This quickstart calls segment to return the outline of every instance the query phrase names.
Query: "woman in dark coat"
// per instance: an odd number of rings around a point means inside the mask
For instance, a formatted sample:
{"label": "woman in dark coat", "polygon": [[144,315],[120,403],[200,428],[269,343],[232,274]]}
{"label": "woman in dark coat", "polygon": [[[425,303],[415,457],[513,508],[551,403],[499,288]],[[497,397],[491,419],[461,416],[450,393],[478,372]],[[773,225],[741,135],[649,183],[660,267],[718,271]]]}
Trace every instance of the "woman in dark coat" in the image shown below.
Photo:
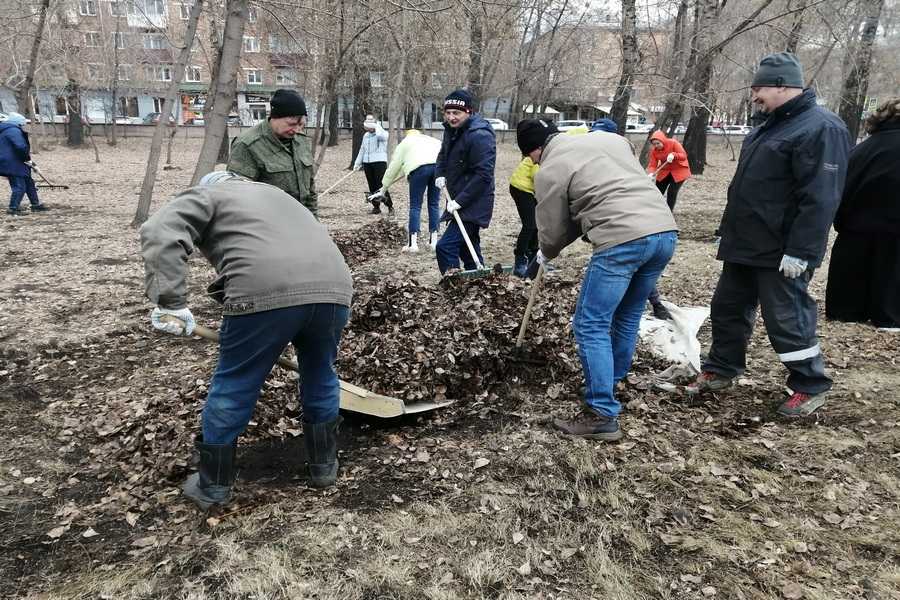
{"label": "woman in dark coat", "polygon": [[826,293],[826,318],[852,322],[871,322],[880,329],[900,331],[900,190],[900,98],[895,98],[881,105],[866,121],[865,127],[870,136],[851,151],[843,198],[833,224],[838,234],[832,251]]}

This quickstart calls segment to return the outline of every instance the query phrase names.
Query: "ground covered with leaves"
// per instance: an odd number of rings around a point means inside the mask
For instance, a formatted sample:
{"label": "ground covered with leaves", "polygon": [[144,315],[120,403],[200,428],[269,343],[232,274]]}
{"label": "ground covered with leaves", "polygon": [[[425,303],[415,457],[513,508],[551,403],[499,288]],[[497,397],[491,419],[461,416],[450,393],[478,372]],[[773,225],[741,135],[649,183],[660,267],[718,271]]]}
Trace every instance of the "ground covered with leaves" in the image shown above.
{"label": "ground covered with leaves", "polygon": [[[433,253],[403,254],[407,191],[397,184],[395,219],[366,215],[363,176],[355,175],[321,201],[320,213],[354,272],[356,295],[337,366],[343,380],[409,401],[452,399],[455,404],[430,414],[387,421],[345,414],[338,485],[323,492],[306,487],[300,418],[295,407],[296,375],[277,367],[266,382],[253,422],[240,442],[235,502],[225,511],[205,516],[181,498],[179,484],[192,468],[192,446],[217,349],[206,342],[156,334],[149,326],[136,232],[130,227],[147,150],[142,140],[129,140],[115,149],[101,147],[101,164],[89,152],[56,148],[38,155],[44,173],[72,188],[43,193],[51,213],[0,219],[0,480],[0,596],[14,598],[744,598],[900,598],[900,407],[899,338],[863,325],[820,322],[821,342],[836,384],[826,407],[812,418],[787,421],[773,411],[784,396],[784,373],[759,326],[751,343],[748,370],[734,390],[698,398],[654,391],[650,377],[667,366],[639,347],[632,373],[622,388],[624,441],[608,445],[560,437],[548,427],[549,418],[577,411],[581,374],[569,321],[590,247],[579,242],[566,251],[540,293],[523,350],[513,347],[531,285],[502,274],[478,280],[439,282]],[[713,146],[708,171],[685,184],[676,210],[682,233],[676,256],[659,285],[664,296],[680,305],[708,305],[719,269],[712,240],[734,165],[727,150]],[[487,263],[509,264],[518,218],[505,189],[518,155],[510,142],[498,154],[496,219],[482,237]],[[185,185],[200,141],[176,138],[174,169],[159,173],[155,207]],[[203,293],[212,271],[199,259],[191,261],[191,306],[200,323],[217,328],[221,312]],[[328,154],[318,178],[321,189],[342,176],[349,161],[349,143]],[[813,293],[823,298],[824,269],[814,278]]]}

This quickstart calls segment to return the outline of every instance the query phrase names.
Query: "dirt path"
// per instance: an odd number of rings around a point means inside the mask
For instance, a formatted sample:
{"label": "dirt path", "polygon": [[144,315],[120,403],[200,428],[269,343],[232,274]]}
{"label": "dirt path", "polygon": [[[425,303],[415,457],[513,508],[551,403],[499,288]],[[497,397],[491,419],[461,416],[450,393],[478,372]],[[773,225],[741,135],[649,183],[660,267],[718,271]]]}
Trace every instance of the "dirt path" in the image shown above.
{"label": "dirt path", "polygon": [[[133,215],[146,149],[130,139],[117,149],[101,148],[102,164],[93,163],[92,153],[60,149],[44,153],[40,163],[47,176],[73,186],[68,192],[44,192],[50,214],[0,219],[0,420],[6,435],[0,438],[0,596],[14,598],[744,598],[900,598],[900,434],[898,338],[869,327],[820,321],[819,336],[837,385],[825,411],[801,422],[778,419],[772,407],[783,395],[784,374],[759,325],[751,343],[748,371],[738,387],[722,395],[693,399],[650,391],[643,382],[663,365],[639,351],[630,383],[623,389],[625,442],[611,446],[558,437],[545,426],[549,415],[574,411],[579,380],[569,368],[575,347],[560,336],[559,298],[545,298],[531,339],[563,351],[547,363],[462,396],[451,410],[385,424],[349,415],[343,431],[341,480],[325,493],[305,488],[298,419],[283,408],[293,400],[295,379],[277,369],[267,382],[254,423],[241,441],[236,501],[230,512],[208,520],[181,499],[177,484],[190,469],[191,443],[215,358],[215,347],[150,331]],[[707,304],[719,271],[712,240],[734,163],[714,149],[711,169],[685,186],[676,211],[682,231],[678,251],[659,286],[664,296],[681,305]],[[375,220],[365,212],[363,177],[354,175],[336,193],[322,198],[321,219],[363,257],[354,267],[361,299],[379,284],[414,277],[425,290],[438,283],[433,254],[404,255],[384,237],[354,234]],[[495,219],[483,238],[487,261],[509,263],[518,220],[505,186],[518,157],[511,143],[499,152]],[[199,141],[178,140],[174,162],[186,168],[160,173],[157,203],[186,184]],[[192,262],[191,305],[201,323],[216,326],[220,311],[202,295],[211,270],[199,260]],[[576,243],[561,257],[556,279],[577,281],[591,249]],[[321,189],[342,174],[350,153],[346,143],[330,154],[319,177]],[[508,286],[510,321],[515,322],[526,287],[515,281]],[[418,315],[415,332],[444,324],[443,308]],[[397,223],[406,220],[406,189],[397,185]],[[824,269],[814,277],[813,292],[823,299]],[[385,380],[397,379],[400,364],[383,368]]]}

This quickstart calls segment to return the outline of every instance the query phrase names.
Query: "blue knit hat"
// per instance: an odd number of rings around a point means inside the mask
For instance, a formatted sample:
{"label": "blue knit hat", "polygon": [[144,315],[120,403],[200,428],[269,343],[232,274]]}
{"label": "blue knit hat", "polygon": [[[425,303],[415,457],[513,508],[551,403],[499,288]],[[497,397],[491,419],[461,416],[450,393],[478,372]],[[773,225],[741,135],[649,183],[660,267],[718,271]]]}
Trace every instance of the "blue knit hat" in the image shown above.
{"label": "blue knit hat", "polygon": [[451,109],[462,110],[471,113],[475,111],[475,100],[471,93],[464,89],[457,89],[451,93],[445,98],[443,108],[444,110]]}
{"label": "blue knit hat", "polygon": [[593,132],[596,131],[601,131],[613,133],[618,133],[618,127],[616,122],[608,118],[603,118],[598,120],[593,123],[590,130]]}

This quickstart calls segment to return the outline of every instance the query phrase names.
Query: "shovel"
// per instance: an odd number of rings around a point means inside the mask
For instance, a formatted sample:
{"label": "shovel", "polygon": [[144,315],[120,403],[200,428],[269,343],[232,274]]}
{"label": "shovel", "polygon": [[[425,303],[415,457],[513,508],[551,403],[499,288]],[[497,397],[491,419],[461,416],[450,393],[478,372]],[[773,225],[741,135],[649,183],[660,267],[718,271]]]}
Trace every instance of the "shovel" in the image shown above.
{"label": "shovel", "polygon": [[351,170],[343,176],[336,182],[320,194],[324,195],[328,194],[334,189],[351,175],[356,171]]}
{"label": "shovel", "polygon": [[30,167],[45,183],[46,185],[35,186],[37,187],[47,189],[61,189],[65,190],[69,189],[69,185],[64,185],[52,184],[35,165],[31,164]]}
{"label": "shovel", "polygon": [[[340,408],[344,410],[384,418],[390,418],[430,411],[450,405],[454,401],[434,402],[419,402],[406,404],[403,400],[374,393],[362,388],[340,380]],[[206,340],[218,343],[220,337],[216,331],[196,324],[193,334]],[[277,364],[282,367],[300,373],[298,362],[283,357],[278,357]],[[176,323],[183,327],[186,323],[171,315],[164,315],[160,320]]]}
{"label": "shovel", "polygon": [[545,271],[545,265],[541,264],[533,282],[528,301],[519,330],[513,353],[510,359],[516,362],[523,362],[538,365],[543,365],[546,361],[526,357],[522,347],[534,304],[536,300],[542,281]]}

